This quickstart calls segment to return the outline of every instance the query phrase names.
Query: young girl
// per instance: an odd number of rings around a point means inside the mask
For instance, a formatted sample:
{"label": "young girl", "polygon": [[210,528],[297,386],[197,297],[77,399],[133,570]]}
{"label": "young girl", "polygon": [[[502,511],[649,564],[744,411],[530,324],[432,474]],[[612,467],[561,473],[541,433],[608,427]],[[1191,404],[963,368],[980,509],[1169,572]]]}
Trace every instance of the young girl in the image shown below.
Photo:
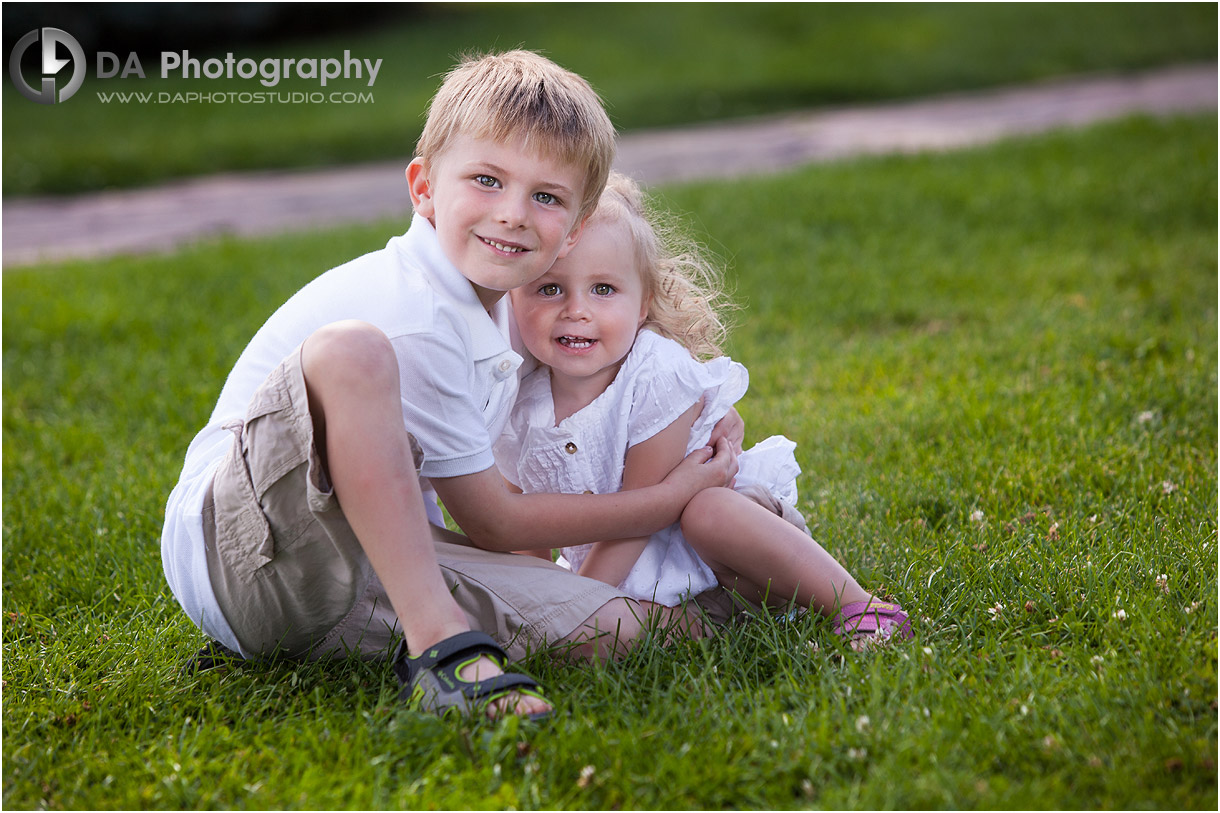
{"label": "young girl", "polygon": [[[526,492],[604,493],[647,486],[660,481],[689,451],[706,445],[712,427],[747,390],[746,368],[719,353],[725,329],[717,312],[719,297],[711,267],[695,252],[680,252],[667,245],[634,182],[614,173],[577,246],[538,281],[510,293],[521,338],[541,366],[523,380],[510,422],[494,449],[500,470],[513,485]],[[616,585],[636,599],[673,607],[723,585],[755,605],[787,606],[791,602],[836,619],[835,631],[857,640],[911,635],[909,620],[898,604],[877,600],[810,536],[795,505],[798,467],[790,440],[774,436],[741,454],[735,487],[703,490],[688,504],[679,523],[649,537],[613,540],[563,549],[560,562],[580,574]],[[723,602],[704,605],[719,622],[728,618]]]}

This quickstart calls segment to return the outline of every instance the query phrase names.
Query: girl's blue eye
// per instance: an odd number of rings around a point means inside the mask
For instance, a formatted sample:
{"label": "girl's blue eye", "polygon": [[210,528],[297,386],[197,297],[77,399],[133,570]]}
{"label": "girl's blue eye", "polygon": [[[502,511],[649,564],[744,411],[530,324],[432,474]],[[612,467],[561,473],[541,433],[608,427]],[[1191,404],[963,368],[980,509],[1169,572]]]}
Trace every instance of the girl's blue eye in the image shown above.
{"label": "girl's blue eye", "polygon": [[534,195],[535,200],[542,204],[549,205],[554,204],[559,202],[557,197],[549,193],[539,192]]}
{"label": "girl's blue eye", "polygon": [[553,284],[545,284],[539,288],[539,293],[544,296],[549,297],[558,295],[560,292],[559,285]]}
{"label": "girl's blue eye", "polygon": [[603,296],[608,296],[614,292],[614,287],[608,284],[603,283],[597,284],[593,287],[593,291],[596,295]]}

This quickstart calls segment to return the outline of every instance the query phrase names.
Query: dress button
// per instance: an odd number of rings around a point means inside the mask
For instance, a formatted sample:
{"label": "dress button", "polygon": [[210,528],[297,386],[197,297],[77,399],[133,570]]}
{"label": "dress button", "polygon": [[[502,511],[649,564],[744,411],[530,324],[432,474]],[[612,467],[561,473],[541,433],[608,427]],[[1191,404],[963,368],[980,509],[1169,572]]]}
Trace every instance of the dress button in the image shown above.
{"label": "dress button", "polygon": [[502,360],[498,365],[498,369],[502,372],[508,372],[512,367],[512,363],[508,360]]}
{"label": "dress button", "polygon": [[577,452],[578,448],[574,442],[569,442],[564,447],[565,451],[569,454],[574,454]]}

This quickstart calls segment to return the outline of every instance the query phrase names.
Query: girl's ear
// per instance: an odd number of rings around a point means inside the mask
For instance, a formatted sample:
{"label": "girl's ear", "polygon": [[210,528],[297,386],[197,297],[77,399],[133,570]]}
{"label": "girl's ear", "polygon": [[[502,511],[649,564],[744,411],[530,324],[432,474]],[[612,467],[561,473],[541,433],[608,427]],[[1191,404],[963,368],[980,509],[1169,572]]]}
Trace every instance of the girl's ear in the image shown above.
{"label": "girl's ear", "polygon": [[434,215],[435,211],[428,169],[422,158],[416,157],[409,163],[405,173],[414,209],[416,213],[430,220]]}

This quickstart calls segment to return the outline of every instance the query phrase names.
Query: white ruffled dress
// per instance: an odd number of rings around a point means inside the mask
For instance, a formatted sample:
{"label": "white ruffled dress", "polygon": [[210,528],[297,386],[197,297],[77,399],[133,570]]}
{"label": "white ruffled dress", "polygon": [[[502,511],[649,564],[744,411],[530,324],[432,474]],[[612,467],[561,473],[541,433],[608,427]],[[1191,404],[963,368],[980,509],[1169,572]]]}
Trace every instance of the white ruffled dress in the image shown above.
{"label": "white ruffled dress", "polygon": [[[548,368],[540,367],[523,380],[508,426],[494,448],[497,463],[505,477],[527,493],[612,493],[621,490],[627,449],[656,435],[703,397],[706,405],[692,428],[687,453],[706,445],[713,427],[748,390],[748,373],[743,366],[726,357],[699,363],[680,344],[643,329],[613,382],[594,402],[556,425]],[[712,570],[685,541],[677,523],[652,535],[650,541],[620,588],[632,597],[673,606],[718,584]],[[795,443],[782,436],[771,436],[740,455],[736,486],[763,485],[785,504],[795,506],[797,500],[796,479],[800,472],[794,453]],[[563,548],[560,564],[578,572],[592,544]]]}

